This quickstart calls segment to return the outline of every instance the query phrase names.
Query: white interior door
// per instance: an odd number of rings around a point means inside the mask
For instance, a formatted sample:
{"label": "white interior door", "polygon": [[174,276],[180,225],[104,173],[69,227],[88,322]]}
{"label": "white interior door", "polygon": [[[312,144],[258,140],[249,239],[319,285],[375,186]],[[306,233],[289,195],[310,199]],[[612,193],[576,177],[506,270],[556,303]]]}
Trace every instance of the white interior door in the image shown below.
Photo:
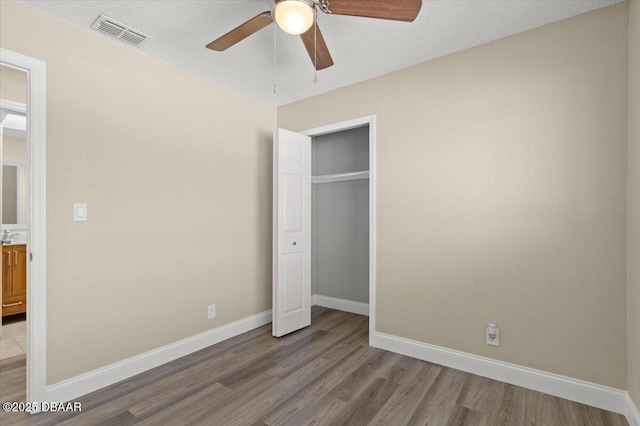
{"label": "white interior door", "polygon": [[311,238],[311,138],[307,136],[282,129],[276,129],[274,136],[274,183],[273,194],[274,198],[273,263],[273,310],[272,335],[279,337],[310,325],[311,321],[311,290],[310,286]]}

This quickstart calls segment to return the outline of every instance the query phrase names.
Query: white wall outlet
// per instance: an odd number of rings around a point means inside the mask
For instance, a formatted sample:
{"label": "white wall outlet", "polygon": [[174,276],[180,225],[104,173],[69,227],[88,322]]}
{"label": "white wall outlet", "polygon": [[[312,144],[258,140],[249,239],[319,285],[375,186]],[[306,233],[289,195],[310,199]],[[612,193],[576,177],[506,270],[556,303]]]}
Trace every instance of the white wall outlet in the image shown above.
{"label": "white wall outlet", "polygon": [[499,328],[495,325],[497,324],[489,324],[486,328],[486,341],[487,345],[499,346]]}
{"label": "white wall outlet", "polygon": [[215,304],[213,304],[208,306],[208,318],[210,319],[215,318],[216,314],[216,311]]}

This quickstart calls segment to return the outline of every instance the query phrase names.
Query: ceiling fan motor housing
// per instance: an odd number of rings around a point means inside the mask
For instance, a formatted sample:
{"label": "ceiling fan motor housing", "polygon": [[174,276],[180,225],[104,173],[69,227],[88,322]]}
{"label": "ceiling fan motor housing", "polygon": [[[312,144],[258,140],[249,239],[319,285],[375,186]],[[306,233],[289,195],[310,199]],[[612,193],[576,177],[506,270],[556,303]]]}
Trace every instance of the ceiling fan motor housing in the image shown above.
{"label": "ceiling fan motor housing", "polygon": [[293,35],[298,35],[304,33],[312,26],[315,21],[314,3],[310,0],[280,0],[275,2],[271,12],[272,19],[276,22],[281,29],[286,32]]}

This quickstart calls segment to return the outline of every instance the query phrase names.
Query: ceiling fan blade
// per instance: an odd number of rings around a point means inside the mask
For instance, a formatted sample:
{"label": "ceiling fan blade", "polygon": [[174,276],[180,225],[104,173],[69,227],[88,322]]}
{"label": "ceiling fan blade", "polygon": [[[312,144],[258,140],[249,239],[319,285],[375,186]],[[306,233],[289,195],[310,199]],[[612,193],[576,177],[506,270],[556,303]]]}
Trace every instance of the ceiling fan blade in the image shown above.
{"label": "ceiling fan blade", "polygon": [[420,11],[422,4],[422,0],[322,0],[320,3],[320,9],[324,11],[328,10],[329,13],[339,15],[346,15],[364,17],[412,22],[414,21]]}
{"label": "ceiling fan blade", "polygon": [[207,48],[218,51],[223,51],[232,46],[265,27],[273,22],[270,11],[266,11],[245,22],[217,39],[206,45]]}
{"label": "ceiling fan blade", "polygon": [[334,63],[332,59],[327,46],[317,23],[315,23],[312,27],[300,36],[310,57],[312,62],[315,66],[316,70],[321,70],[332,66]]}

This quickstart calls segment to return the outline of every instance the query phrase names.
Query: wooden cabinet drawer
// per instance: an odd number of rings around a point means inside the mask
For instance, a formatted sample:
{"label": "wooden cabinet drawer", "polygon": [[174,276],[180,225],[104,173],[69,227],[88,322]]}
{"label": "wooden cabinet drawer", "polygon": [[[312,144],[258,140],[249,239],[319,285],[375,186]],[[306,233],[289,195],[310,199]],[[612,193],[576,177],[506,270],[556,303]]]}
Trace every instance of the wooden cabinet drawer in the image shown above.
{"label": "wooden cabinet drawer", "polygon": [[2,316],[4,316],[26,312],[27,305],[26,304],[27,302],[26,295],[22,295],[18,296],[10,296],[2,298]]}

